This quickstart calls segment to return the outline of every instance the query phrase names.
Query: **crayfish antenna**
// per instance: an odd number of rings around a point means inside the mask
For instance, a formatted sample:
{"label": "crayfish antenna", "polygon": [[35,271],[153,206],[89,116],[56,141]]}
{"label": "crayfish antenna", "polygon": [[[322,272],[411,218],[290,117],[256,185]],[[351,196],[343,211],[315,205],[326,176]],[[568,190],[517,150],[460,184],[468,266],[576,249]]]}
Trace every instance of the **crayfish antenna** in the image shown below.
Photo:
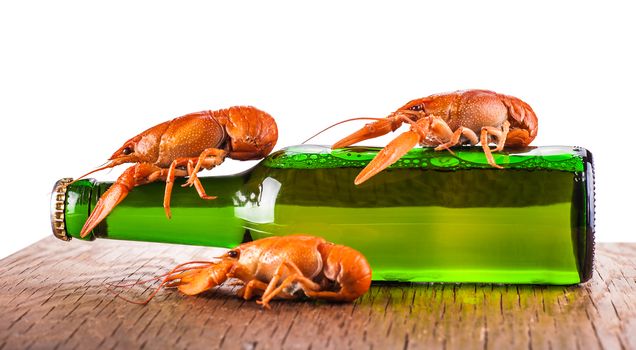
{"label": "crayfish antenna", "polygon": [[107,169],[112,168],[123,163],[124,162],[116,161],[118,160],[113,160],[109,162],[107,161],[104,166],[99,166],[99,167],[93,170],[86,173],[67,184],[64,186],[68,186],[84,178],[89,175],[99,171]]}
{"label": "crayfish antenna", "polygon": [[[173,269],[166,273],[149,279],[131,283],[121,284],[106,283],[108,292],[115,293],[115,297],[122,299],[130,303],[141,305],[146,305],[153,299],[164,286],[172,287],[169,283],[178,278],[179,275],[184,272],[207,268],[218,263],[210,261],[191,261],[189,262],[183,263],[176,266]],[[134,286],[163,279],[159,285],[155,289],[147,299],[139,301],[127,298],[121,295],[121,292],[116,292],[113,288],[130,288]],[[193,264],[198,264],[193,267],[187,265],[195,265]]]}
{"label": "crayfish antenna", "polygon": [[363,117],[359,117],[355,118],[352,118],[341,121],[331,125],[320,131],[301,143],[302,144],[304,144],[321,134],[330,129],[336,126],[347,122],[359,120],[373,120],[380,121],[385,119],[383,118]]}
{"label": "crayfish antenna", "polygon": [[357,131],[347,136],[335,143],[332,147],[332,149],[347,147],[353,144],[369,139],[382,136],[396,130],[405,122],[411,124],[415,123],[408,116],[408,114],[401,112],[395,112],[384,118],[380,118],[375,122],[367,124]]}

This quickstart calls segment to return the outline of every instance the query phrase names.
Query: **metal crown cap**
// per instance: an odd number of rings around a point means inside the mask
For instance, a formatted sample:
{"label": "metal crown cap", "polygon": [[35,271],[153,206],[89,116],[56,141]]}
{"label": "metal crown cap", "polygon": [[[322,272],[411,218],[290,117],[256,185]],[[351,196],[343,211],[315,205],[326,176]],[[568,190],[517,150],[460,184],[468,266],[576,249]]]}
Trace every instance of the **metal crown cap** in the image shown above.
{"label": "metal crown cap", "polygon": [[72,182],[73,178],[64,178],[57,181],[54,186],[51,196],[51,225],[54,236],[64,241],[71,241],[71,236],[67,232],[65,222],[65,213],[66,199],[67,185]]}

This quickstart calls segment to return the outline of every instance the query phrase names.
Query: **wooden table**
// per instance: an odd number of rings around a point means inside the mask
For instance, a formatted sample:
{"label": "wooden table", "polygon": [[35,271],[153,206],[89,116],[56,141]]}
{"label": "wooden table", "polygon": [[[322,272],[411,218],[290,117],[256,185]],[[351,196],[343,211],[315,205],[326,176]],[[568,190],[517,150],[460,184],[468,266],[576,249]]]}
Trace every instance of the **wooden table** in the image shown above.
{"label": "wooden table", "polygon": [[[253,301],[244,301],[232,295],[237,286],[217,289],[195,297],[183,296],[173,289],[163,290],[148,306],[139,306],[114,297],[103,283],[149,278],[185,260],[210,258],[219,252],[209,248],[113,241],[75,242],[67,243],[47,238],[3,260],[0,265],[0,349],[33,348],[167,348],[302,348],[365,348],[383,349],[392,348],[527,348],[531,349],[602,348],[610,349],[636,348],[636,244],[599,244],[597,248],[596,270],[592,281],[578,286],[539,286],[519,285],[374,283],[370,291],[355,303],[336,304],[308,301],[275,301],[271,310],[264,310]],[[150,286],[136,286],[124,292],[127,297],[136,298],[150,294]]]}

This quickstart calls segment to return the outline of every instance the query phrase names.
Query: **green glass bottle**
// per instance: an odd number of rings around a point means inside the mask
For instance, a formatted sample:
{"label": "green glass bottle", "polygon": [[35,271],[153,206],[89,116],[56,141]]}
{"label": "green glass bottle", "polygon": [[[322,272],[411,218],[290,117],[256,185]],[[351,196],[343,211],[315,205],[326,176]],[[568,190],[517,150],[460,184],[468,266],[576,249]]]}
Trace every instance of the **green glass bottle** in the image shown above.
{"label": "green glass bottle", "polygon": [[[301,233],[319,236],[333,242],[350,246],[362,252],[370,262],[375,280],[435,282],[467,282],[573,284],[586,281],[591,277],[594,239],[594,190],[592,154],[585,149],[574,147],[538,147],[495,153],[495,160],[506,169],[498,170],[489,166],[480,147],[464,147],[454,150],[454,154],[423,148],[415,148],[389,168],[357,187],[352,180],[380,149],[357,147],[333,150],[323,146],[291,146],[274,153],[248,171],[237,175],[200,178],[207,192],[219,197],[215,200],[201,200],[193,189],[175,186],[172,198],[172,219],[166,219],[162,204],[165,183],[156,183],[136,187],[88,237],[190,244],[223,247],[233,247],[246,240]],[[61,238],[79,237],[80,230],[99,197],[111,184],[88,179],[77,182],[54,193],[53,218],[54,233]]]}

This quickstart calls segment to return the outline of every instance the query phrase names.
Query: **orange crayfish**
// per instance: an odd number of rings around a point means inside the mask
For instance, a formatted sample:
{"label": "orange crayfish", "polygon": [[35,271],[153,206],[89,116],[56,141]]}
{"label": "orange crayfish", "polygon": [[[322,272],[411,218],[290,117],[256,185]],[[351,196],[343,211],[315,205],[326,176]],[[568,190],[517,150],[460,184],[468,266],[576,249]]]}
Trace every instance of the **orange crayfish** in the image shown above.
{"label": "orange crayfish", "polygon": [[[410,124],[410,130],[403,133],[389,143],[360,173],[354,181],[356,185],[361,184],[398,160],[411,149],[418,144],[429,147],[436,146],[435,150],[446,150],[458,144],[481,144],[489,164],[496,168],[501,168],[495,161],[491,152],[501,151],[505,146],[520,147],[528,146],[537,135],[538,125],[537,117],[529,105],[518,98],[484,90],[466,90],[449,93],[438,94],[410,101],[387,117],[368,124],[356,132],[335,143],[331,148],[342,148],[364,140],[380,136],[396,130],[404,123]],[[491,150],[488,144],[496,140],[496,147]],[[353,118],[357,119],[376,119],[374,118]]]}
{"label": "orange crayfish", "polygon": [[170,200],[174,178],[188,176],[188,180],[183,186],[194,186],[202,199],[215,199],[216,197],[207,195],[197,175],[200,170],[212,168],[222,163],[226,157],[239,160],[249,160],[263,158],[269,154],[277,142],[278,134],[276,123],[270,115],[254,107],[241,106],[214,111],[205,111],[188,114],[154,126],[125,142],[110,158],[109,163],[80,177],[80,179],[94,172],[126,163],[138,163],[125,170],[112,186],[102,195],[80,233],[83,238],[108,215],[126,196],[133,187],[159,180],[165,180],[166,184],[163,204],[167,217],[170,218]]}
{"label": "orange crayfish", "polygon": [[[328,242],[322,238],[303,235],[270,237],[242,244],[219,257],[217,261],[194,261],[178,265],[167,274],[158,288],[144,301],[139,302],[123,299],[138,304],[147,304],[163,286],[176,287],[185,295],[196,295],[219,285],[230,279],[236,279],[244,285],[237,294],[246,300],[261,294],[261,299],[256,302],[269,309],[269,303],[273,298],[292,299],[304,296],[332,301],[352,301],[364,294],[369,289],[371,282],[371,269],[365,257],[357,251],[349,247]],[[127,285],[115,285],[115,287],[122,287]]]}

